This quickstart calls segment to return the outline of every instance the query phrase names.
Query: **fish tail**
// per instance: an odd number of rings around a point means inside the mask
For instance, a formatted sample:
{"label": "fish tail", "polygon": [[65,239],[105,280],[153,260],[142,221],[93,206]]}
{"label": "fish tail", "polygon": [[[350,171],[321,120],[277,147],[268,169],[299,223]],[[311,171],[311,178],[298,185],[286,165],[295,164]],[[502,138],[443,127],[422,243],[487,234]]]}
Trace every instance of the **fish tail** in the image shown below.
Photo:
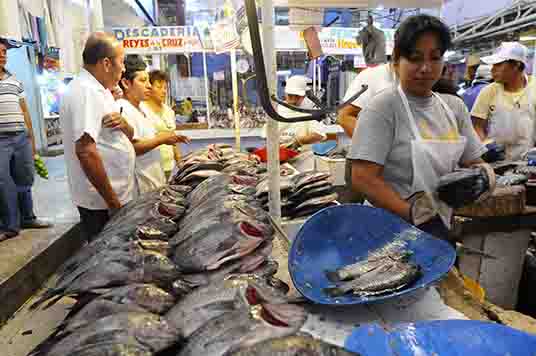
{"label": "fish tail", "polygon": [[325,271],[326,278],[330,281],[335,283],[336,282],[341,282],[342,280],[340,276],[337,271]]}

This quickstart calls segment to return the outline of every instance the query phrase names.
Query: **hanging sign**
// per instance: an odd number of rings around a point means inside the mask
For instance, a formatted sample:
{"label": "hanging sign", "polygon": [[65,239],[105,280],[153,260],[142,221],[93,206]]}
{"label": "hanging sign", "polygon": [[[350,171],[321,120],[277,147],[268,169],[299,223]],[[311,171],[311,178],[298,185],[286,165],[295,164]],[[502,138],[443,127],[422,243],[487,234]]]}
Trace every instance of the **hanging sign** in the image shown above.
{"label": "hanging sign", "polygon": [[197,27],[193,26],[161,26],[159,27],[144,27],[122,28],[116,28],[112,29],[117,40],[122,42],[126,54],[167,54],[185,52],[200,52],[203,48]]}
{"label": "hanging sign", "polygon": [[236,28],[233,22],[224,20],[215,24],[210,27],[210,35],[214,49],[217,54],[225,52],[238,48],[240,44],[240,38],[237,33]]}

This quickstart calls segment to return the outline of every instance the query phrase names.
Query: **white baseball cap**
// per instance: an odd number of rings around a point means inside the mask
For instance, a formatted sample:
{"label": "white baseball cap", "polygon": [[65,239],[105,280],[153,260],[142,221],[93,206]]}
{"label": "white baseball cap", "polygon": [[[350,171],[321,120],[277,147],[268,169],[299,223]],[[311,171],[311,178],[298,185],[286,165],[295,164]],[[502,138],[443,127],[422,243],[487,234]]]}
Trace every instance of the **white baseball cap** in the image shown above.
{"label": "white baseball cap", "polygon": [[491,70],[492,66],[490,65],[484,64],[480,64],[476,72],[475,78],[478,79],[488,79],[488,80],[492,79],[492,75]]}
{"label": "white baseball cap", "polygon": [[305,76],[300,75],[296,75],[289,78],[286,82],[285,89],[285,93],[291,95],[305,96],[306,94],[309,79]]}
{"label": "white baseball cap", "polygon": [[483,62],[490,65],[501,63],[508,60],[513,60],[521,62],[525,65],[526,69],[528,66],[528,51],[527,47],[517,42],[503,42],[500,47],[496,50],[494,54],[482,58]]}

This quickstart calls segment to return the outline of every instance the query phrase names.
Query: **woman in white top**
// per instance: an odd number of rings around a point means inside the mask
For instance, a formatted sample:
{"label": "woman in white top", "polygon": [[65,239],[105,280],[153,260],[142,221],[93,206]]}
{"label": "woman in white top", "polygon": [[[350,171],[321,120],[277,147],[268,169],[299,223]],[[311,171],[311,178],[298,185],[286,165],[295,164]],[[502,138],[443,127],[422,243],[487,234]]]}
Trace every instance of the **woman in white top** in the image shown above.
{"label": "woman in white top", "polygon": [[[157,133],[166,132],[174,132],[176,129],[175,112],[169,106],[165,104],[167,93],[169,78],[165,72],[158,70],[154,70],[149,73],[149,78],[151,85],[151,90],[145,101],[140,104],[141,109],[152,121],[155,129]],[[161,165],[168,180],[174,168],[176,162],[180,161],[181,155],[177,145],[161,145],[159,148],[161,159]]]}
{"label": "woman in white top", "polygon": [[176,135],[173,131],[157,133],[154,127],[151,119],[147,118],[140,108],[140,103],[145,100],[151,88],[148,74],[146,70],[146,65],[141,57],[136,55],[129,55],[125,61],[125,69],[120,84],[124,94],[123,98],[115,102],[119,110],[134,129],[134,135],[132,141],[136,153],[135,176],[139,194],[153,190],[165,184],[165,176],[160,161],[160,151],[154,149],[162,145],[173,145],[180,142],[190,142],[187,137]]}

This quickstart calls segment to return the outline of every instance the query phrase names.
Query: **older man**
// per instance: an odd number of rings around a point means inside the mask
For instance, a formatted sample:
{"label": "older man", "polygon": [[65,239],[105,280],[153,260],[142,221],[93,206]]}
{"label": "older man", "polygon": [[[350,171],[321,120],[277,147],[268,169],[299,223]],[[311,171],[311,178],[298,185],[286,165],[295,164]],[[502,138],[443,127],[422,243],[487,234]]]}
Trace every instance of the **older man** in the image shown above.
{"label": "older man", "polygon": [[76,78],[69,85],[61,103],[60,117],[63,130],[63,138],[69,183],[72,198],[79,211],[83,229],[89,241],[99,233],[114,212],[133,198],[135,184],[134,177],[135,151],[130,141],[133,131],[121,114],[113,111],[115,101],[110,91],[118,84],[124,70],[124,51],[120,43],[116,41],[112,35],[104,33],[94,33],[88,39],[83,52],[84,67]]}
{"label": "older man", "polygon": [[505,42],[490,56],[482,58],[483,62],[492,66],[492,75],[495,82],[485,87],[480,93],[476,100],[471,113],[476,131],[483,141],[493,141],[505,145],[506,158],[510,160],[520,160],[526,152],[534,146],[534,126],[536,118],[535,106],[536,102],[535,90],[533,85],[529,85],[525,70],[528,66],[528,49],[520,43],[514,42]]}
{"label": "older man", "polygon": [[23,85],[6,69],[8,49],[14,47],[5,39],[0,38],[0,208],[2,224],[0,226],[0,241],[17,236],[21,228],[46,228],[52,225],[36,219],[33,210],[33,204],[31,188],[34,181],[34,158],[36,154],[36,148],[33,133],[31,119],[26,105]]}

